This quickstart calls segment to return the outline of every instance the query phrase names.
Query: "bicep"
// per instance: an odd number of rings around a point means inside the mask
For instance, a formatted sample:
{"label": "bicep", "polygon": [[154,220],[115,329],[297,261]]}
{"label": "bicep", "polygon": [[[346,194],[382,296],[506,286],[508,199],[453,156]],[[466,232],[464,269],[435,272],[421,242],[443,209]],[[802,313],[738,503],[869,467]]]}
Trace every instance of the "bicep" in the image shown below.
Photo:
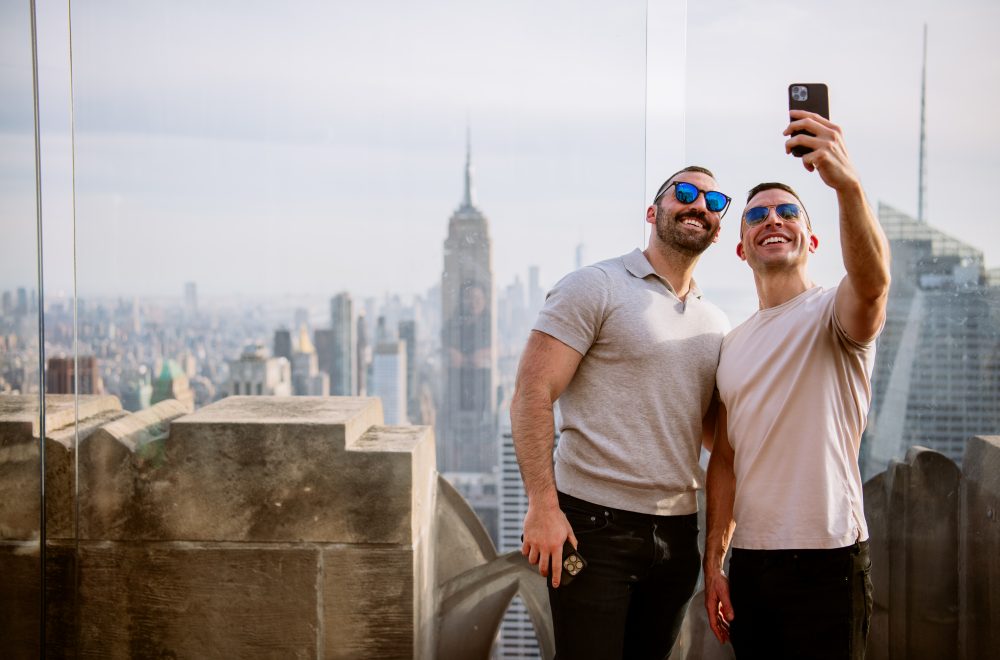
{"label": "bicep", "polygon": [[868,344],[877,336],[885,320],[885,314],[888,295],[882,295],[874,299],[866,299],[859,295],[851,282],[849,276],[845,276],[838,287],[836,295],[834,312],[836,316],[836,320],[848,338],[859,344]]}
{"label": "bicep", "polygon": [[581,353],[555,338],[537,330],[532,330],[520,361],[517,378],[516,389],[522,392],[527,389],[546,392],[553,403],[560,396],[572,379],[583,357]]}

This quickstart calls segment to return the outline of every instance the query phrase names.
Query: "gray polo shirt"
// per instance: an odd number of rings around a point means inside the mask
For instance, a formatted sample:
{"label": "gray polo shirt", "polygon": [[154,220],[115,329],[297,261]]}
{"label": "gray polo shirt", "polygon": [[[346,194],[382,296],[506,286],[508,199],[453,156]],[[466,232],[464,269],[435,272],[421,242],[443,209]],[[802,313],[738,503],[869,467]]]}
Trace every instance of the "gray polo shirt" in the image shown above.
{"label": "gray polo shirt", "polygon": [[683,515],[697,511],[696,490],[702,487],[704,476],[699,464],[702,419],[712,399],[722,340],[730,325],[723,311],[704,300],[693,281],[685,303],[678,298],[669,283],[658,275],[638,248],[632,253],[585,267],[564,277],[549,294],[534,328],[559,340],[583,355],[578,370],[558,401],[561,412],[561,436],[555,455],[556,486],[560,491],[587,501],[619,509],[658,515]]}

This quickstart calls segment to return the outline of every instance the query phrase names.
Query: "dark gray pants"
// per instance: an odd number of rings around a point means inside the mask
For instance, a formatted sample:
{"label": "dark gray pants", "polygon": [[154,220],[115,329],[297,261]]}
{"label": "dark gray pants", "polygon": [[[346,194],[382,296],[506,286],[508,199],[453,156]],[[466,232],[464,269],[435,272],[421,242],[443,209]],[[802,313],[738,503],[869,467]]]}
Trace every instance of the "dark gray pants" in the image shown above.
{"label": "dark gray pants", "polygon": [[558,660],[617,660],[621,658],[661,660],[667,656],[677,636],[698,577],[700,566],[697,514],[678,516],[658,516],[618,510],[586,502],[560,493],[559,500],[578,540],[578,550],[588,565],[571,583],[549,591]]}
{"label": "dark gray pants", "polygon": [[828,550],[749,550],[734,548],[730,562],[730,588],[735,617],[731,625],[731,639],[738,659],[864,659],[872,609],[871,563],[867,541],[846,547]]}

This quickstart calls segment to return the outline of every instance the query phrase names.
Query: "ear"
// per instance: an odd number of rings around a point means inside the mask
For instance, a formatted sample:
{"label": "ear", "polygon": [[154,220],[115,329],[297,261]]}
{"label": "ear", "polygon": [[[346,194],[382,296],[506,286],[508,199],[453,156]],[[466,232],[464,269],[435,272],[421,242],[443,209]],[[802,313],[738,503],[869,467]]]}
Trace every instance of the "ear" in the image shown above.
{"label": "ear", "polygon": [[712,243],[716,243],[719,241],[721,230],[721,225],[716,231],[712,239]]}
{"label": "ear", "polygon": [[647,210],[646,217],[646,222],[655,225],[656,221],[656,204],[649,206]]}
{"label": "ear", "polygon": [[809,252],[813,253],[817,250],[819,243],[818,237],[814,234],[810,234],[809,241]]}
{"label": "ear", "polygon": [[736,244],[736,254],[741,260],[746,261],[746,257],[743,246],[742,241]]}

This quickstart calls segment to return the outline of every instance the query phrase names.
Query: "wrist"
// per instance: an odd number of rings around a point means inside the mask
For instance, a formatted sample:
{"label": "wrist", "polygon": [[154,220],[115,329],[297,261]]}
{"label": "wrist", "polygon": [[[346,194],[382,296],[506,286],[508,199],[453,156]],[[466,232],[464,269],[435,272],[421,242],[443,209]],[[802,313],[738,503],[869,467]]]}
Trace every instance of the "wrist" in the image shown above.
{"label": "wrist", "polygon": [[864,192],[860,180],[856,178],[852,178],[836,187],[836,193],[841,200],[852,198],[860,198],[864,199]]}
{"label": "wrist", "polygon": [[536,507],[545,510],[555,510],[560,509],[556,488],[552,487],[532,493],[528,493],[529,507]]}

